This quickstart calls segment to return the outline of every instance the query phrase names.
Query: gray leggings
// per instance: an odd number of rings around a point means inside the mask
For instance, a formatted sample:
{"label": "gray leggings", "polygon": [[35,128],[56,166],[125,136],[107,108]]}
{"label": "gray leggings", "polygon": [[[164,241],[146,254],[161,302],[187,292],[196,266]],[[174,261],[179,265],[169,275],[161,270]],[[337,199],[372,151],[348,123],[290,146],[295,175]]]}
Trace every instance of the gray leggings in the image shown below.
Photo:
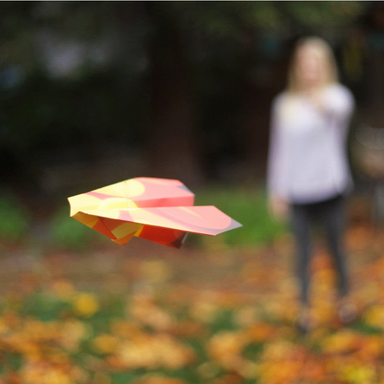
{"label": "gray leggings", "polygon": [[301,288],[301,300],[304,305],[308,304],[308,293],[310,277],[309,268],[311,257],[311,245],[310,232],[312,224],[315,220],[319,220],[325,232],[330,252],[333,257],[338,277],[338,286],[340,298],[344,296],[348,293],[348,285],[346,269],[346,258],[343,241],[343,237],[345,228],[345,197],[339,195],[328,200],[309,204],[291,204],[292,224],[298,255],[298,275]]}

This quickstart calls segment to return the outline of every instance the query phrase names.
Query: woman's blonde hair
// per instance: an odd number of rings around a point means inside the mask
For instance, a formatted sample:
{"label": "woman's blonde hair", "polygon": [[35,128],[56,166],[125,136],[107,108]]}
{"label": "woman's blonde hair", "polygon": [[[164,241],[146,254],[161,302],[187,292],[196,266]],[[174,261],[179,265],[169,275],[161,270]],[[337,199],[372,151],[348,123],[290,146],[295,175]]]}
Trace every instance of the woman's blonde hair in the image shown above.
{"label": "woman's blonde hair", "polygon": [[290,92],[297,92],[301,90],[300,82],[298,78],[296,69],[297,63],[298,51],[305,47],[310,47],[316,49],[323,58],[325,66],[325,76],[322,86],[324,86],[338,82],[338,75],[336,61],[333,53],[331,48],[328,43],[324,40],[318,37],[309,37],[299,40],[297,43],[294,50],[288,72],[288,79],[287,90]]}

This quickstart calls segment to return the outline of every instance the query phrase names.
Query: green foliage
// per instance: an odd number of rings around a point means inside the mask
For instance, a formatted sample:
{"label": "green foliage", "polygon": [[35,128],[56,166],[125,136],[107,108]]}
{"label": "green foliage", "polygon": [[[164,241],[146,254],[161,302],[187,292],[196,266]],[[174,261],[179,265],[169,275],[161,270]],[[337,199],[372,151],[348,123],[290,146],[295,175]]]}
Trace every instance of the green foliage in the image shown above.
{"label": "green foliage", "polygon": [[2,242],[6,241],[8,242],[12,242],[21,240],[26,234],[30,227],[30,218],[26,210],[22,206],[16,197],[9,193],[5,192],[0,192],[0,238]]}
{"label": "green foliage", "polygon": [[286,229],[285,224],[278,222],[269,216],[267,205],[267,201],[266,194],[262,188],[257,188],[245,189],[230,187],[226,188],[220,187],[214,187],[199,191],[196,191],[195,205],[213,205],[215,206],[243,225],[243,227],[229,231],[219,235],[222,242],[227,245],[240,245],[244,246],[265,244],[273,240],[278,235],[285,233]]}
{"label": "green foliage", "polygon": [[299,1],[287,2],[258,1],[252,2],[237,2],[230,1],[226,2],[177,2],[166,6],[177,8],[180,12],[178,17],[191,20],[202,31],[211,36],[232,40],[237,39],[243,40],[245,35],[251,31],[257,31],[270,32],[283,31],[288,34],[295,33],[315,32],[320,33],[330,27],[344,27],[355,21],[358,16],[362,14],[364,7],[364,3],[355,1],[347,2],[303,2]]}
{"label": "green foliage", "polygon": [[59,315],[61,313],[69,308],[69,304],[67,302],[59,300],[54,296],[46,292],[36,292],[35,295],[30,296],[28,302],[21,308],[19,313],[23,317],[33,317],[38,318],[42,321],[54,321]]}
{"label": "green foliage", "polygon": [[90,246],[91,242],[96,240],[102,236],[69,216],[69,207],[60,207],[53,216],[50,224],[51,238],[55,245],[61,247],[72,250],[80,250],[85,249]]}
{"label": "green foliage", "polygon": [[319,2],[287,2],[286,7],[288,13],[293,23],[298,23],[304,26],[310,26],[313,28],[324,28],[324,26],[332,27],[333,26],[339,26],[341,27],[350,22],[355,18],[360,15],[364,4],[357,2],[327,2],[321,1]]}

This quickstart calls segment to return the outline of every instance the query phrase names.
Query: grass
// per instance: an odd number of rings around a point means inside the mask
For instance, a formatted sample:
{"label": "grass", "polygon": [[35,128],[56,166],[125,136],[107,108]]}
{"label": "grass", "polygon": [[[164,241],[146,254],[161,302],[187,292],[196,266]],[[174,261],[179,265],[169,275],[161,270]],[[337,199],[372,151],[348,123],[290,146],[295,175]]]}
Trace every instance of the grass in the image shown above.
{"label": "grass", "polygon": [[67,203],[59,207],[51,219],[50,226],[50,237],[52,242],[57,246],[68,249],[79,251],[86,249],[95,241],[98,243],[102,238],[102,236],[83,224],[74,219],[69,216],[69,207]]}
{"label": "grass", "polygon": [[7,191],[0,191],[0,238],[2,242],[11,242],[20,241],[26,234],[30,227],[30,216],[28,212],[20,203],[17,198]]}
{"label": "grass", "polygon": [[244,226],[240,228],[220,234],[221,241],[228,246],[256,246],[265,244],[271,242],[275,237],[285,233],[286,229],[285,225],[275,220],[269,215],[267,207],[267,197],[264,188],[262,187],[245,188],[233,187],[226,188],[220,187],[210,187],[202,190],[196,193],[195,205],[214,205]]}

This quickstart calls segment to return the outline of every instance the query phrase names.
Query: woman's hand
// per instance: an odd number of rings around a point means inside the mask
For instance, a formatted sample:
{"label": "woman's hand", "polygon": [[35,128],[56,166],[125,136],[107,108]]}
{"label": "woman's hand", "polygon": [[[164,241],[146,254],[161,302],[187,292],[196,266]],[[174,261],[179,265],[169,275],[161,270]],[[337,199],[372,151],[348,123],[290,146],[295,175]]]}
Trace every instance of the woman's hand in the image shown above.
{"label": "woman's hand", "polygon": [[319,112],[324,113],[326,112],[326,108],[325,107],[323,98],[319,89],[311,89],[306,92],[306,94],[311,103]]}
{"label": "woman's hand", "polygon": [[283,199],[279,197],[273,196],[274,197],[270,197],[268,203],[269,211],[272,216],[278,220],[284,221],[287,219],[289,210],[289,206],[288,202]]}

